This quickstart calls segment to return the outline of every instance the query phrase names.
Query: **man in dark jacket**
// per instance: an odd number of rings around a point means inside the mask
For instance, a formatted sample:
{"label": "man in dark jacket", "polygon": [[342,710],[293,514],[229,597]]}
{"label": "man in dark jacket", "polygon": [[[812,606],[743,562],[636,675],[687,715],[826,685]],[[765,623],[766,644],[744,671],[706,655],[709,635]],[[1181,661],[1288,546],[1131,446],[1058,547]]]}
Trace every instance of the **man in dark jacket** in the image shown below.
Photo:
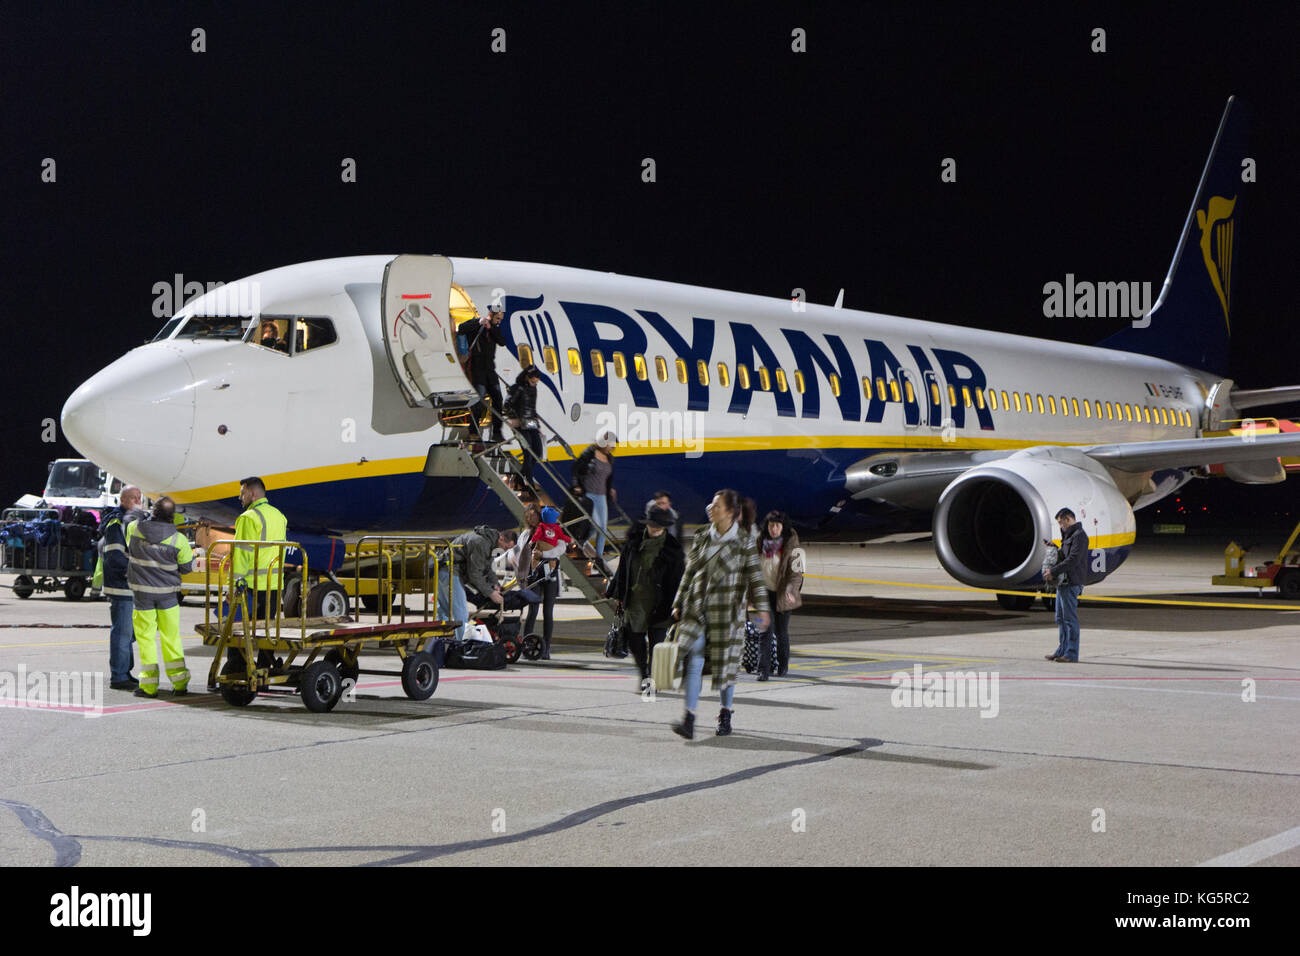
{"label": "man in dark jacket", "polygon": [[471,409],[472,421],[476,424],[484,411],[484,397],[490,398],[494,413],[491,430],[491,441],[497,443],[503,441],[501,421],[498,417],[503,411],[503,399],[495,365],[497,348],[508,346],[501,324],[503,317],[502,305],[494,304],[489,307],[489,315],[466,328],[469,339],[469,350],[468,363],[471,381],[480,397],[480,401]]}
{"label": "man in dark jacket", "polygon": [[649,505],[644,521],[638,522],[630,529],[617,570],[608,587],[606,596],[615,600],[625,616],[629,646],[640,671],[640,692],[649,688],[651,659],[654,647],[664,639],[672,617],[673,604],[684,570],[685,556],[683,546],[668,530],[676,519],[675,512]]}
{"label": "man in dark jacket", "polygon": [[1062,533],[1062,542],[1056,562],[1044,570],[1044,579],[1056,585],[1055,616],[1059,632],[1058,648],[1055,653],[1046,655],[1047,659],[1059,662],[1078,662],[1080,633],[1077,610],[1078,598],[1086,578],[1089,549],[1089,538],[1075,519],[1074,513],[1066,507],[1055,514]]}
{"label": "man in dark jacket", "polygon": [[521,474],[528,488],[533,489],[533,471],[535,460],[541,460],[544,448],[536,409],[537,399],[537,387],[541,378],[541,371],[534,365],[529,365],[520,372],[509,393],[509,423],[528,450],[524,450],[521,466]]}
{"label": "man in dark jacket", "polygon": [[509,530],[499,532],[488,526],[480,526],[452,540],[454,574],[450,574],[445,560],[439,565],[437,605],[439,619],[458,621],[457,639],[463,639],[467,614],[465,584],[471,585],[484,599],[500,604],[503,598],[491,566],[492,550],[497,547],[504,550],[512,547],[517,539],[516,532]]}
{"label": "man in dark jacket", "polygon": [[94,580],[110,602],[110,688],[120,690],[135,690],[139,685],[130,673],[133,665],[135,639],[133,621],[134,604],[127,574],[129,562],[125,539],[125,529],[131,523],[147,519],[148,515],[141,509],[142,493],[138,487],[126,486],[119,492],[120,507],[105,511],[100,529],[99,555]]}

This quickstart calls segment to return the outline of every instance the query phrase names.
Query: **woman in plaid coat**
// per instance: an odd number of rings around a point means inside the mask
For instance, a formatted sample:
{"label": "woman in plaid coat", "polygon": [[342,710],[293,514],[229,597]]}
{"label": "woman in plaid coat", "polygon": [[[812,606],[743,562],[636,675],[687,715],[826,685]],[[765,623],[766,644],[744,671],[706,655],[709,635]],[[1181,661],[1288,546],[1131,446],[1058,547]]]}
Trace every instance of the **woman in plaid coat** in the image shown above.
{"label": "woman in plaid coat", "polygon": [[686,709],[682,722],[673,724],[674,732],[690,740],[693,736],[695,713],[701,689],[705,653],[711,661],[712,687],[720,690],[722,707],[718,720],[717,735],[730,734],[732,706],[744,643],[744,631],[748,606],[751,602],[760,612],[756,624],[766,630],[769,604],[751,529],[755,518],[752,502],[742,503],[734,490],[725,489],[716,493],[707,510],[711,524],[695,536],[673,607],[673,618],[678,621],[677,638],[680,648],[677,665],[685,683]]}

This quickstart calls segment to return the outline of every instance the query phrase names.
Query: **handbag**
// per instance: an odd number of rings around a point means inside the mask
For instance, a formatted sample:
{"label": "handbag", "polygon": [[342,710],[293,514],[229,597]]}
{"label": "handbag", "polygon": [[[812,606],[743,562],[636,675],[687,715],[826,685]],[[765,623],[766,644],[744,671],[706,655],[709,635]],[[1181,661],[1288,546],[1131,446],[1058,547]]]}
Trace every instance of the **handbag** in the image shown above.
{"label": "handbag", "polygon": [[652,657],[651,676],[652,683],[657,691],[674,690],[680,686],[681,679],[677,672],[677,663],[680,650],[675,626],[668,638],[655,646]]}
{"label": "handbag", "polygon": [[604,648],[604,656],[608,658],[622,659],[628,657],[627,628],[623,614],[619,614],[609,628]]}
{"label": "handbag", "polygon": [[[742,668],[748,673],[753,673],[758,670],[760,662],[759,643],[765,632],[759,630],[752,621],[746,621],[745,638],[741,661]],[[778,659],[778,648],[776,636],[774,630],[770,635],[770,648],[769,665],[775,669]]]}

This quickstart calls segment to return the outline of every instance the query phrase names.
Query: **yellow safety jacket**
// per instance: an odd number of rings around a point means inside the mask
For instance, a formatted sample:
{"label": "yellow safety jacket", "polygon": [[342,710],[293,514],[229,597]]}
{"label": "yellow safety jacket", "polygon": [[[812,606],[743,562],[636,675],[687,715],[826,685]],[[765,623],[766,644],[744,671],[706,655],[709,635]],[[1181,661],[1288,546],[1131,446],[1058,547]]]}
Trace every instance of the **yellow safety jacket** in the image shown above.
{"label": "yellow safety jacket", "polygon": [[[250,545],[235,543],[232,547],[232,582],[237,583],[242,580],[250,590],[263,591],[270,590],[281,591],[283,573],[282,565],[278,563],[280,549],[272,547],[255,548]],[[282,541],[287,540],[287,518],[264,497],[256,500],[240,515],[235,524],[235,542]],[[275,564],[274,575],[269,569]]]}

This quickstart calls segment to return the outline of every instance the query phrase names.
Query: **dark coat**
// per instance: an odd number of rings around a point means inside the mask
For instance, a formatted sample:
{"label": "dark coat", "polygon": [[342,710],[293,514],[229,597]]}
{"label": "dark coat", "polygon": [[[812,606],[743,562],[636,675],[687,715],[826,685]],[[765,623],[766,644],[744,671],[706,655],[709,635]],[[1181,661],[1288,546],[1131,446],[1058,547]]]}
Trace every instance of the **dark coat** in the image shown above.
{"label": "dark coat", "polygon": [[506,402],[510,412],[509,418],[522,420],[525,426],[537,418],[536,406],[537,402],[537,387],[529,383],[527,374],[521,372],[510,389]]}
{"label": "dark coat", "polygon": [[[667,530],[663,546],[652,567],[655,599],[649,622],[656,624],[669,620],[672,616],[673,604],[683,574],[685,562],[685,552],[681,543]],[[632,570],[639,558],[641,547],[648,536],[644,521],[638,521],[630,529],[620,557],[619,566],[607,589],[606,596],[627,605],[628,601]]]}
{"label": "dark coat", "polygon": [[1052,582],[1056,587],[1073,586],[1083,587],[1087,579],[1089,548],[1089,540],[1080,523],[1076,522],[1064,531],[1058,557],[1052,568]]}
{"label": "dark coat", "polygon": [[472,384],[486,386],[496,379],[496,351],[498,347],[507,347],[508,343],[500,324],[490,324],[485,328],[477,322],[468,333],[469,343],[469,354],[468,363]]}

